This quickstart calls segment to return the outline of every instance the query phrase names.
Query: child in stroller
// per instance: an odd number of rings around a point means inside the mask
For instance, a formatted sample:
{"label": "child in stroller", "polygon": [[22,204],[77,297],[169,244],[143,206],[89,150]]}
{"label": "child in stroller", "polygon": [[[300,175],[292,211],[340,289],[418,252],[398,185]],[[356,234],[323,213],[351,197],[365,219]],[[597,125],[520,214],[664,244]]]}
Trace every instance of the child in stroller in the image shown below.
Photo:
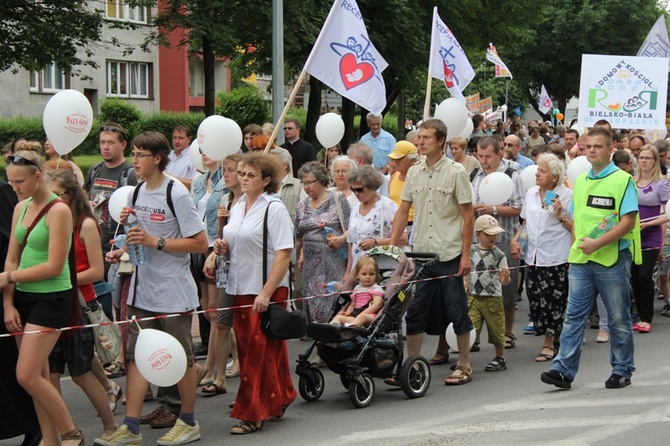
{"label": "child in stroller", "polygon": [[377,263],[373,257],[365,256],[359,259],[354,269],[354,276],[358,283],[351,293],[351,300],[349,304],[332,319],[331,324],[350,326],[354,326],[367,327],[373,322],[383,305],[384,289],[377,283],[381,281],[381,277]]}

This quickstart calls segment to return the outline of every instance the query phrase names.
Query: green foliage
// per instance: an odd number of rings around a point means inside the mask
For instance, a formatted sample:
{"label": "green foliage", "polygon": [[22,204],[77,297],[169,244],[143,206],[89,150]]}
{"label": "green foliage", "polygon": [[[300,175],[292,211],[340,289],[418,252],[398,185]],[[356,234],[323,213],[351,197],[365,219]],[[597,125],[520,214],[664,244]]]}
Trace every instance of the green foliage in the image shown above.
{"label": "green foliage", "polygon": [[302,131],[304,132],[306,126],[307,118],[307,109],[295,107],[291,107],[288,111],[285,120],[286,121],[290,119],[296,119],[300,122]]}
{"label": "green foliage", "polygon": [[102,101],[100,107],[100,113],[99,118],[103,123],[109,121],[119,123],[126,131],[130,141],[139,133],[141,125],[142,115],[138,108],[134,105],[122,99],[116,98],[109,98]]}
{"label": "green foliage", "polygon": [[141,124],[140,132],[152,130],[162,132],[171,142],[172,133],[174,128],[180,125],[187,125],[191,130],[194,138],[200,124],[205,117],[204,113],[194,113],[184,112],[180,113],[172,112],[157,112],[145,116]]}
{"label": "green foliage", "polygon": [[388,112],[383,118],[382,128],[388,132],[395,137],[397,133],[398,129],[398,120],[397,115],[392,114]]}
{"label": "green foliage", "polygon": [[233,90],[229,93],[223,92],[218,92],[218,100],[219,104],[216,108],[216,113],[230,118],[237,122],[243,128],[247,125],[253,123],[261,125],[271,119],[270,110],[268,104],[264,99],[262,95],[256,87],[248,85]]}

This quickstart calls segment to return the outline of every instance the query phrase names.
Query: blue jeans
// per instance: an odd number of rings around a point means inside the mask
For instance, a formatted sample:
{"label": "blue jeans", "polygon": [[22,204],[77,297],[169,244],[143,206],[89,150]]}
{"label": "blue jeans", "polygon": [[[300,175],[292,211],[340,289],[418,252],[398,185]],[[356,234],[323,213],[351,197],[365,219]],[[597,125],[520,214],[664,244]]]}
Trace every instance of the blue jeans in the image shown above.
{"label": "blue jeans", "polygon": [[591,262],[584,264],[572,264],[569,274],[569,297],[560,340],[560,349],[552,368],[560,372],[569,380],[573,380],[578,370],[586,322],[598,294],[600,293],[607,310],[610,339],[610,362],[614,373],[629,379],[635,370],[634,361],[634,343],[630,307],[631,303],[629,290],[631,259],[630,250],[620,251],[618,260],[613,266],[607,267]]}

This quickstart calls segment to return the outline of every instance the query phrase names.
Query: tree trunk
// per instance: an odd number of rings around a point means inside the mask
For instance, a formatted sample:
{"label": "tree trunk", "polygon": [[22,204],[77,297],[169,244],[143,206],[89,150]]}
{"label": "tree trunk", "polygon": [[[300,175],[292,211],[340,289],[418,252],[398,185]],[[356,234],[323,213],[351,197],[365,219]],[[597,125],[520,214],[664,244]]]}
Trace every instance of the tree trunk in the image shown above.
{"label": "tree trunk", "polygon": [[305,129],[303,138],[307,141],[311,143],[316,147],[318,147],[318,142],[315,130],[316,124],[321,114],[322,90],[322,84],[315,76],[310,76],[309,84],[310,86],[310,91]]}
{"label": "tree trunk", "polygon": [[342,118],[344,122],[345,126],[345,131],[344,136],[341,142],[342,153],[345,154],[348,148],[351,144],[357,140],[354,127],[355,105],[352,101],[348,99],[343,97],[342,100]]}
{"label": "tree trunk", "polygon": [[205,116],[210,116],[215,114],[215,97],[216,93],[215,86],[215,57],[211,41],[208,36],[202,36],[202,52],[204,73],[205,91]]}

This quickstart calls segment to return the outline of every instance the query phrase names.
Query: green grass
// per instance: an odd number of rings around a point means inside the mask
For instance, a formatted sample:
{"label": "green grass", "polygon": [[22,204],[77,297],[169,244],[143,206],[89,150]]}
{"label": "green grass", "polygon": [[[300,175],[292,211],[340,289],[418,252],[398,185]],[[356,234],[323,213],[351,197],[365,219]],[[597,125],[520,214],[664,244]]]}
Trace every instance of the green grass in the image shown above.
{"label": "green grass", "polygon": [[[88,171],[92,166],[101,161],[102,161],[102,157],[99,155],[81,155],[79,156],[74,156],[74,160],[76,164],[80,167],[85,177],[86,177]],[[5,164],[4,160],[0,159],[0,179],[5,179]]]}

